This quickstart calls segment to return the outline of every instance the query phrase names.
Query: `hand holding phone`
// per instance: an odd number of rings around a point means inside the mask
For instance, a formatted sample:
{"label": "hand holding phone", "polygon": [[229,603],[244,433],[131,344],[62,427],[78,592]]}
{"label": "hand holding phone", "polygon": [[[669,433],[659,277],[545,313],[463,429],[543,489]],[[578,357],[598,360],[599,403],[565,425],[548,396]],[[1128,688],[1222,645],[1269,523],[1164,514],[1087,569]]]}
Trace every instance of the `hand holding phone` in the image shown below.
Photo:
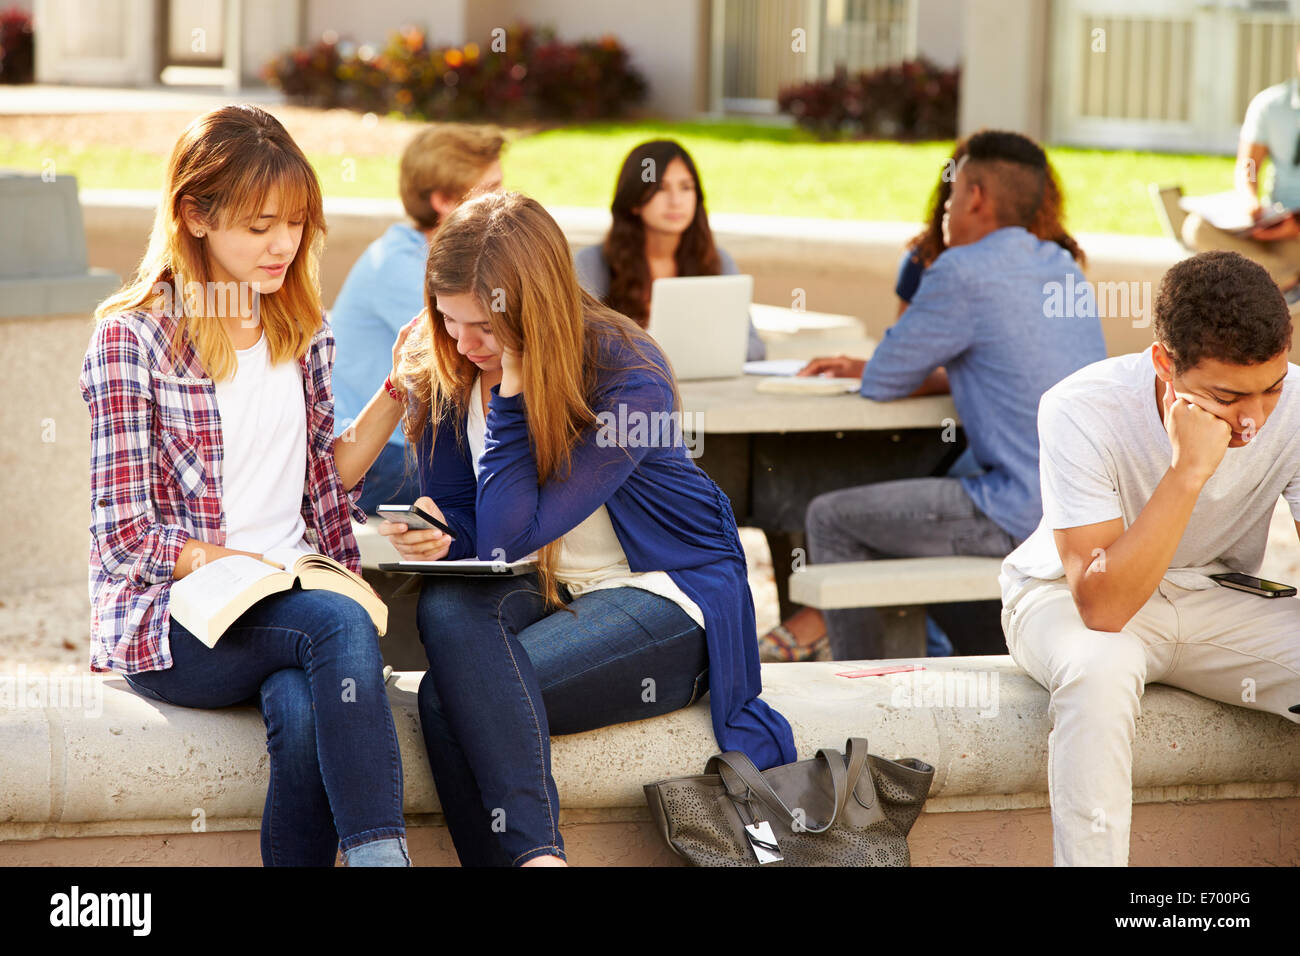
{"label": "hand holding phone", "polygon": [[385,519],[379,529],[380,533],[388,538],[403,560],[414,561],[433,561],[442,559],[449,551],[454,532],[441,518],[441,514],[432,500],[426,496],[418,499],[414,505],[396,504],[381,505],[377,509],[378,515]]}

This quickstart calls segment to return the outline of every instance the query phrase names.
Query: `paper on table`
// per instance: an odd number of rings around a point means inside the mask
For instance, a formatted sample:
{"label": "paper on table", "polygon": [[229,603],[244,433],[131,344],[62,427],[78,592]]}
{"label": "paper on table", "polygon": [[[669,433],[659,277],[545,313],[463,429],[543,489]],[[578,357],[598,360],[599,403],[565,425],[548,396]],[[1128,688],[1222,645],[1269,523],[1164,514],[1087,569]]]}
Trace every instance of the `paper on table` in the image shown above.
{"label": "paper on table", "polygon": [[772,394],[837,395],[857,392],[861,384],[858,378],[834,378],[818,376],[806,377],[770,377],[760,381],[756,387],[757,392]]}
{"label": "paper on table", "polygon": [[744,374],[750,375],[773,376],[794,376],[808,363],[804,360],[798,359],[775,359],[771,360],[757,360],[744,362]]}

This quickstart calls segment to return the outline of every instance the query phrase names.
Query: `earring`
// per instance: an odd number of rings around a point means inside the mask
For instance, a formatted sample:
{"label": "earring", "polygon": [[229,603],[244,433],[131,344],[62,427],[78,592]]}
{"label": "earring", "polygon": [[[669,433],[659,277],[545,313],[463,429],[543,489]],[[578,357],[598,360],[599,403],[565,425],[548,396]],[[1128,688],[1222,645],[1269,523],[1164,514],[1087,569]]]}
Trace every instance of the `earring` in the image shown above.
{"label": "earring", "polygon": [[204,231],[198,231],[194,233],[196,238],[202,238],[206,235]]}

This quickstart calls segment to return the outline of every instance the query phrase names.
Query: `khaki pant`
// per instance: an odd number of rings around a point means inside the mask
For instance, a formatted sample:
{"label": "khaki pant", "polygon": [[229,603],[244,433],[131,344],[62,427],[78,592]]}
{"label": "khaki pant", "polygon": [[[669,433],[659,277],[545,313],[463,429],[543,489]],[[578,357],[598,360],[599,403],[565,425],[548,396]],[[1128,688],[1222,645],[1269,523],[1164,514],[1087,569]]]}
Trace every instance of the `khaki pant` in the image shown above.
{"label": "khaki pant", "polygon": [[1194,213],[1188,215],[1181,230],[1184,243],[1196,252],[1219,250],[1236,252],[1264,267],[1276,283],[1285,291],[1300,279],[1300,238],[1282,240],[1264,241],[1237,236],[1214,227]]}
{"label": "khaki pant", "polygon": [[1277,714],[1300,724],[1287,708],[1300,703],[1300,598],[1267,599],[1220,587],[1192,592],[1165,582],[1120,633],[1092,631],[1083,624],[1064,580],[1035,585],[1001,615],[1009,650],[1016,663],[1050,692],[1049,779],[1055,865],[1127,865],[1131,822],[1133,739],[1145,684],[1155,682],[1178,687],[1211,699]]}

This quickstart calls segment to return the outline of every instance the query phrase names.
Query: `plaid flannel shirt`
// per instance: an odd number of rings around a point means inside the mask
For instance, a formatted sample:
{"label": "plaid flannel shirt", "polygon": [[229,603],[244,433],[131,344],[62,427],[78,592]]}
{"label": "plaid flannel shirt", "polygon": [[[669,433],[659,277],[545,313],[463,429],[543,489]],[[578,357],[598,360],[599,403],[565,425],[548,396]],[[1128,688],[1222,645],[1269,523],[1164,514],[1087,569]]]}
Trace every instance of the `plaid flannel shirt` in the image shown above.
{"label": "plaid flannel shirt", "polygon": [[[83,365],[79,384],[91,416],[91,508],[89,572],[91,607],[91,669],[132,673],[170,668],[169,599],[175,565],[188,538],[223,546],[227,535],[222,500],[222,433],[214,383],[207,376],[188,337],[175,363],[169,345],[177,319],[168,315],[139,311],[106,317],[96,325]],[[301,362],[307,418],[308,454],[302,510],[308,544],[359,573],[360,557],[349,518],[366,521],[357,505],[364,479],[349,493],[343,489],[333,455],[334,412],[330,380],[336,345],[326,317]]]}

